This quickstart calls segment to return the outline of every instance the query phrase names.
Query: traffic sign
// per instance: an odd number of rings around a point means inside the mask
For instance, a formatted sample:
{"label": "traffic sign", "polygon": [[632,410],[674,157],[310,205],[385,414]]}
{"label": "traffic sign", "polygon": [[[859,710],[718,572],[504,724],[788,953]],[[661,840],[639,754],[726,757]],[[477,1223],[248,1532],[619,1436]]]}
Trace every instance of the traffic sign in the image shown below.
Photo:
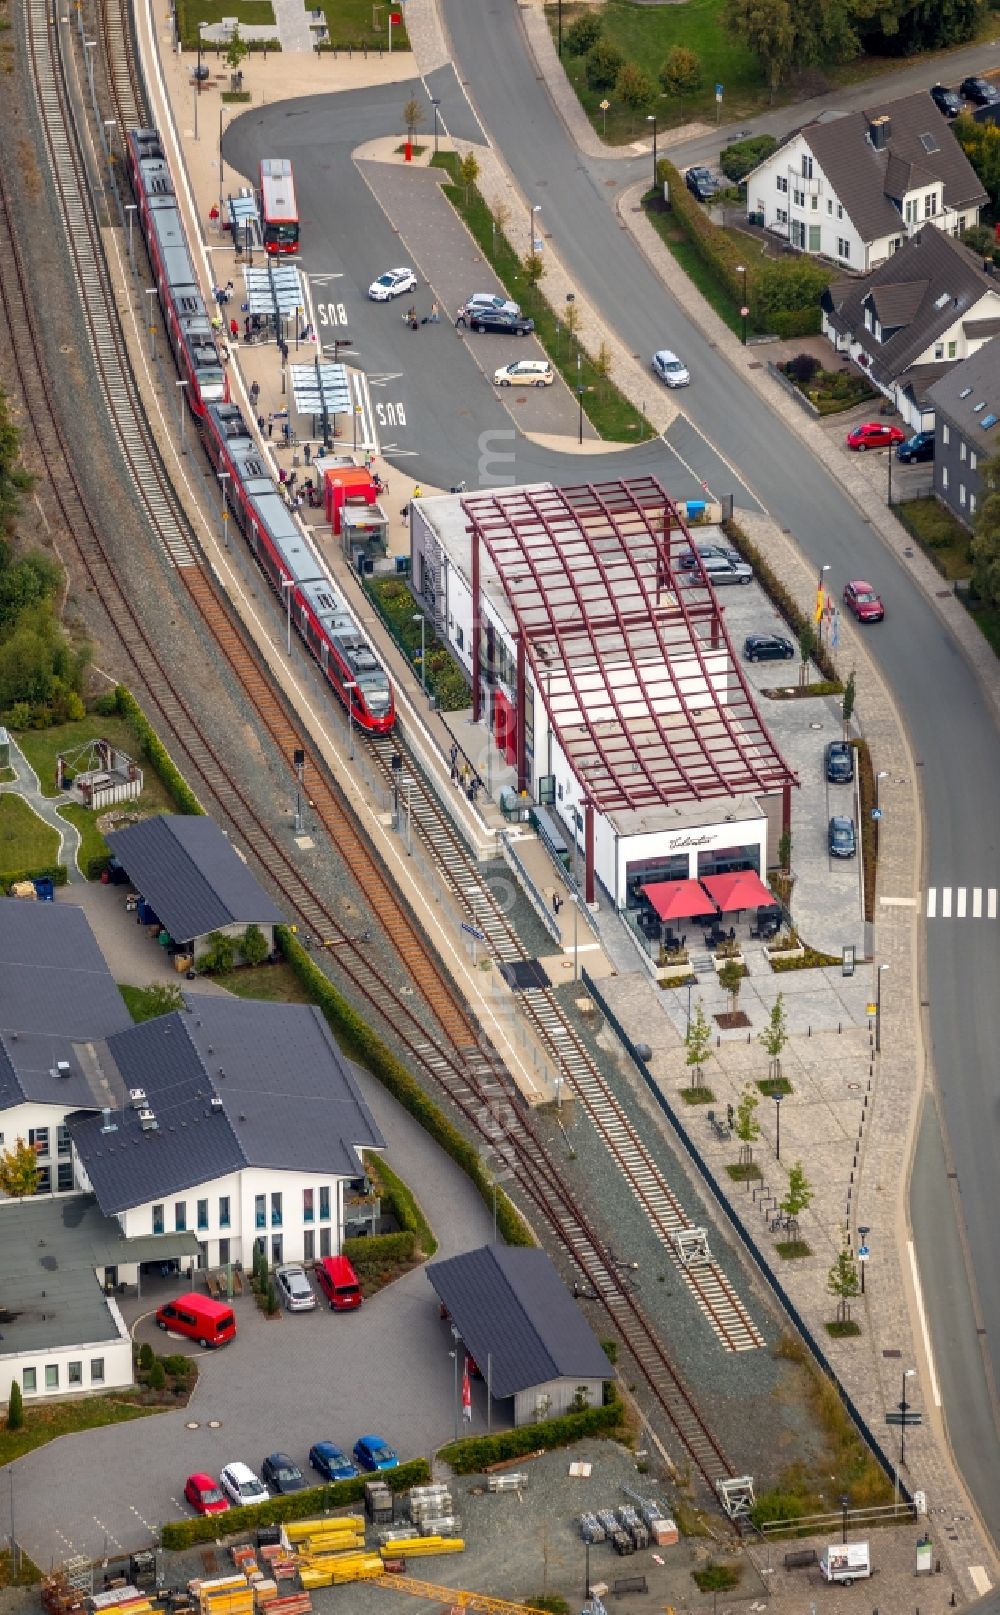
{"label": "traffic sign", "polygon": [[874,1002],[869,1002],[866,1006],[866,1015],[870,1018],[875,1016],[878,1012],[878,1005]]}
{"label": "traffic sign", "polygon": [[717,102],[722,102],[724,87],[722,83],[716,83],[715,88],[715,95]]}
{"label": "traffic sign", "polygon": [[873,808],[871,811],[871,819],[876,822],[882,819],[883,814],[881,808]]}
{"label": "traffic sign", "polygon": [[862,1245],[858,1247],[857,1254],[858,1260],[863,1262],[868,1260],[870,1256],[870,1248],[866,1245]]}

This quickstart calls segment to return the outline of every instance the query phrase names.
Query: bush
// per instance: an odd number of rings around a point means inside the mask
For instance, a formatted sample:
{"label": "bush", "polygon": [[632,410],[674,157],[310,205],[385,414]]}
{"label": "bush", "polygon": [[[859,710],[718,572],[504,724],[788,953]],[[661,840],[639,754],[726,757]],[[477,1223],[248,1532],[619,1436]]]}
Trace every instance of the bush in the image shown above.
{"label": "bush", "polygon": [[[352,1479],[307,1489],[290,1495],[271,1498],[268,1502],[245,1508],[232,1508],[222,1517],[216,1516],[168,1521],[160,1529],[160,1542],[165,1549],[179,1551],[201,1543],[213,1543],[223,1537],[252,1534],[258,1526],[313,1517],[363,1500],[366,1475]],[[379,1475],[394,1493],[429,1482],[430,1466],[420,1457]]]}
{"label": "bush", "polygon": [[239,951],[245,963],[249,966],[259,966],[268,958],[269,949],[268,944],[263,932],[255,923],[247,926],[239,945]]}
{"label": "bush", "polygon": [[822,368],[819,359],[809,353],[801,353],[788,361],[784,367],[786,374],[792,379],[802,386],[807,386]]}
{"label": "bush", "polygon": [[5,885],[8,889],[18,882],[48,879],[52,881],[54,885],[61,886],[67,883],[67,869],[63,864],[53,866],[41,866],[6,872],[4,876]]}
{"label": "bush", "polygon": [[166,1374],[179,1378],[186,1377],[192,1373],[195,1365],[191,1359],[182,1354],[172,1354],[160,1358]]}
{"label": "bush", "polygon": [[611,41],[601,38],[595,43],[587,54],[585,71],[588,86],[594,90],[614,88],[620,72],[625,65],[625,56]]}
{"label": "bush", "polygon": [[694,93],[700,88],[703,76],[700,60],[694,51],[682,45],[675,45],[669,52],[661,67],[659,75],[660,84],[667,94],[680,97]]}
{"label": "bush", "polygon": [[744,180],[749,172],[774,151],[778,145],[777,139],[769,134],[762,134],[731,144],[720,153],[720,167],[724,175],[738,185]]}
{"label": "bush", "polygon": [[269,1278],[267,1282],[266,1295],[266,1304],[265,1309],[268,1316],[272,1317],[279,1312],[279,1303],[273,1279]]}
{"label": "bush", "polygon": [[84,873],[88,881],[99,881],[103,873],[110,867],[111,859],[110,853],[91,856],[87,861]]}
{"label": "bush", "polygon": [[594,13],[590,12],[577,17],[570,25],[565,34],[565,45],[572,55],[586,55],[597,43],[601,35],[601,21]]}
{"label": "bush", "polygon": [[156,1358],[149,1371],[148,1382],[151,1389],[157,1392],[163,1391],[166,1384],[166,1372],[162,1361]]}
{"label": "bush", "polygon": [[155,1354],[152,1345],[148,1342],[143,1342],[139,1351],[139,1367],[142,1371],[147,1372],[151,1369],[155,1360]]}
{"label": "bush", "polygon": [[198,969],[202,974],[227,973],[233,970],[237,951],[237,944],[235,939],[219,931],[213,931],[209,936],[209,947],[198,961]]}
{"label": "bush", "polygon": [[116,692],[112,690],[103,693],[93,701],[91,709],[97,716],[115,716],[118,711],[118,706]]}
{"label": "bush", "polygon": [[24,1420],[23,1398],[21,1388],[16,1380],[12,1380],[8,1405],[6,1425],[9,1431],[16,1431],[23,1428]]}
{"label": "bush", "polygon": [[373,1236],[364,1236],[345,1239],[342,1244],[342,1252],[360,1273],[361,1269],[377,1265],[391,1265],[410,1261],[414,1254],[416,1242],[414,1233],[408,1230]]}
{"label": "bush", "polygon": [[620,1430],[624,1416],[623,1404],[615,1398],[605,1406],[565,1415],[555,1419],[525,1426],[491,1436],[471,1438],[447,1445],[438,1451],[437,1458],[449,1464],[456,1474],[479,1473],[492,1464],[541,1449],[547,1450],[572,1444],[588,1436],[613,1434]]}

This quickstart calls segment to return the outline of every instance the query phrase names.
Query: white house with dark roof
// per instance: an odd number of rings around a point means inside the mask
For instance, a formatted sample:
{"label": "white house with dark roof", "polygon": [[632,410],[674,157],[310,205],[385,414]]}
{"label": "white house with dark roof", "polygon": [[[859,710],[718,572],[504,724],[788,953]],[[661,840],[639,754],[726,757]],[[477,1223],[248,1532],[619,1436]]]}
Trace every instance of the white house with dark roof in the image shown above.
{"label": "white house with dark roof", "polygon": [[900,251],[865,277],[833,283],[823,295],[823,329],[839,353],[848,354],[916,431],[934,427],[934,387],[949,370],[981,349],[1000,329],[1000,277],[963,244],[930,224],[904,244]]}
{"label": "white house with dark roof", "polygon": [[117,1218],[127,1238],[194,1232],[199,1242],[199,1266],[250,1265],[255,1242],[273,1263],[310,1260],[340,1253],[346,1194],[365,1177],[361,1150],[385,1148],[381,1135],[318,1008],[199,996],[181,1010],[108,1037],[97,1054],[114,1100],[103,1112],[72,1115],[68,1124],[82,1185],[94,1192],[102,1212]]}
{"label": "white house with dark roof", "polygon": [[925,91],[859,111],[817,120],[791,133],[747,178],[747,215],[803,252],[831,259],[854,271],[865,273],[899,250],[928,221],[952,236],[977,224],[988,196],[949,125]]}
{"label": "white house with dark roof", "polygon": [[988,491],[981,472],[982,463],[1000,454],[1000,335],[995,336],[971,356],[955,366],[931,388],[930,397],[935,413],[934,493],[962,521],[971,526]]}

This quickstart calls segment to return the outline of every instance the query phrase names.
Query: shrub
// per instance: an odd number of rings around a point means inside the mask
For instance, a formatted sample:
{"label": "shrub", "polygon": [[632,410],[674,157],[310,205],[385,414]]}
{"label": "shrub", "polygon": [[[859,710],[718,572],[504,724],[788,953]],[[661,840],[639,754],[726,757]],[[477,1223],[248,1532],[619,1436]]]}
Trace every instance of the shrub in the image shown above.
{"label": "shrub", "polygon": [[700,59],[694,51],[682,45],[675,45],[669,52],[661,67],[659,75],[660,84],[667,94],[680,97],[694,93],[700,88],[702,80],[702,71]]}
{"label": "shrub", "polygon": [[380,1265],[393,1265],[411,1260],[414,1254],[416,1242],[414,1233],[408,1230],[373,1236],[364,1236],[345,1239],[342,1246],[342,1252],[360,1273],[362,1269]]}
{"label": "shrub", "polygon": [[625,56],[613,43],[601,37],[587,53],[585,73],[588,86],[593,90],[613,88],[625,63]]}
{"label": "shrub", "polygon": [[806,353],[801,353],[787,362],[784,368],[787,375],[802,386],[807,386],[821,369],[820,361],[813,355]]}
{"label": "shrub", "polygon": [[259,966],[264,962],[268,955],[269,950],[267,941],[262,930],[255,923],[247,926],[239,945],[239,951],[245,963],[249,966]]}
{"label": "shrub", "polygon": [[158,1392],[162,1391],[166,1384],[166,1372],[162,1361],[156,1358],[149,1371],[148,1382],[151,1389]]}
{"label": "shrub", "polygon": [[623,1424],[624,1412],[622,1403],[616,1398],[606,1405],[564,1415],[555,1419],[528,1425],[491,1436],[471,1438],[447,1445],[438,1451],[437,1458],[449,1464],[456,1474],[481,1473],[487,1466],[541,1449],[547,1450],[572,1444],[584,1437],[617,1433]]}
{"label": "shrub", "polygon": [[272,1317],[279,1312],[279,1303],[273,1279],[269,1278],[267,1283],[266,1296],[266,1306],[265,1308],[267,1315]]}
{"label": "shrub", "polygon": [[194,1371],[194,1364],[192,1360],[183,1354],[171,1354],[160,1359],[166,1374],[176,1377],[186,1377]]}
{"label": "shrub", "polygon": [[218,972],[227,973],[234,968],[237,946],[235,939],[219,931],[213,931],[209,936],[209,947],[199,960],[198,967],[203,974],[210,974]]}
{"label": "shrub", "polygon": [[570,25],[564,37],[566,48],[574,55],[586,55],[597,43],[601,35],[601,20],[592,12],[577,17]]}
{"label": "shrub", "polygon": [[4,880],[7,890],[17,882],[49,879],[57,886],[66,885],[68,876],[66,866],[62,865],[42,866],[6,872],[4,876]]}
{"label": "shrub", "polygon": [[16,1380],[12,1380],[8,1405],[6,1422],[8,1431],[16,1431],[22,1429],[24,1422],[23,1398],[20,1386]]}
{"label": "shrub", "polygon": [[148,1342],[143,1342],[139,1351],[139,1366],[142,1371],[147,1372],[151,1369],[155,1360],[155,1354],[152,1345]]}
{"label": "shrub", "polygon": [[770,134],[762,134],[731,144],[720,153],[720,166],[724,175],[738,185],[747,175],[754,168],[777,148],[778,140]]}
{"label": "shrub", "polygon": [[656,94],[655,84],[648,74],[640,67],[633,63],[627,61],[622,67],[615,81],[614,92],[617,99],[634,112],[641,111],[651,104]]}
{"label": "shrub", "polygon": [[114,716],[118,712],[118,708],[116,692],[112,690],[103,693],[92,702],[92,711],[99,716]]}

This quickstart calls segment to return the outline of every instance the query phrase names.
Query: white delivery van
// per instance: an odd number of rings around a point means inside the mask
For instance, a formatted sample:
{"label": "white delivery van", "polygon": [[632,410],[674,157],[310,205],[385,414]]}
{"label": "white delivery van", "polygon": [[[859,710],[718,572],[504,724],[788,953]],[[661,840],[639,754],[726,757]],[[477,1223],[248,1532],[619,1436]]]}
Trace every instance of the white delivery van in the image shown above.
{"label": "white delivery van", "polygon": [[829,1545],[819,1561],[821,1573],[826,1581],[849,1585],[855,1580],[871,1577],[871,1568],[868,1542]]}

